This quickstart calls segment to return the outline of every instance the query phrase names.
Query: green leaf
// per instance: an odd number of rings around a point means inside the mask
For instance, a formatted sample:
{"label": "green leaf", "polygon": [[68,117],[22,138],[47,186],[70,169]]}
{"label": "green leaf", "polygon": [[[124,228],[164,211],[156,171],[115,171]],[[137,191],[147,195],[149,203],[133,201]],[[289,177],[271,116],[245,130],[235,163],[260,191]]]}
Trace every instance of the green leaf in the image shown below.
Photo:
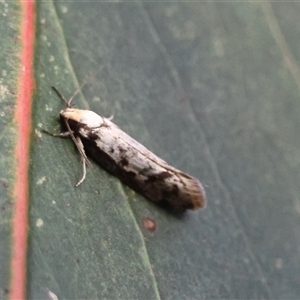
{"label": "green leaf", "polygon": [[19,56],[20,48],[20,44],[18,40],[19,36],[20,16],[20,6],[16,3],[12,3],[0,2],[0,9],[1,13],[0,22],[0,34],[1,38],[0,57],[0,126],[1,130],[0,137],[0,145],[1,149],[0,154],[0,299],[3,299],[8,294],[9,290],[11,251],[11,237],[12,233],[11,226],[11,222],[13,215],[13,203],[12,192],[14,184],[15,169],[14,151],[16,140],[16,128],[14,120],[14,103],[17,92],[17,82],[19,73],[20,61]]}
{"label": "green leaf", "polygon": [[[300,178],[299,93],[300,82],[297,20],[300,14],[297,3],[211,3],[105,2],[49,1],[37,3],[35,66],[36,92],[34,99],[30,178],[30,222],[28,256],[28,298],[33,299],[88,299],[196,299],[204,298],[251,299],[267,298],[294,299],[300,294],[299,275],[300,246],[299,219]],[[177,216],[150,203],[93,163],[83,184],[74,188],[82,173],[80,158],[71,141],[42,134],[41,129],[59,133],[59,112],[65,106],[50,88],[54,86],[68,99],[85,79],[87,84],[75,101],[78,108],[89,108],[103,116],[114,115],[114,122],[133,137],[172,165],[200,179],[206,188],[208,204],[206,209]],[[1,210],[0,270],[8,270],[11,212]],[[13,123],[6,120],[2,134],[1,172],[12,181],[9,149],[15,144],[7,130],[12,130]],[[144,224],[145,217],[156,223],[156,231],[149,231]],[[1,288],[8,285],[9,275],[0,271]],[[10,197],[4,187],[0,194],[1,206]],[[8,34],[8,40],[12,42],[12,34]]]}

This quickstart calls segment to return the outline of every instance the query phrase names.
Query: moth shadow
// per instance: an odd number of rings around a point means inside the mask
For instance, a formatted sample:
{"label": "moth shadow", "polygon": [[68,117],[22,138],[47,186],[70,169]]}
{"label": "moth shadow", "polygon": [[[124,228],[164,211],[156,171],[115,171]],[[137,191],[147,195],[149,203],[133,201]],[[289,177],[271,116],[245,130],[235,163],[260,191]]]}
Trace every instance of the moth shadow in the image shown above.
{"label": "moth shadow", "polygon": [[154,203],[150,200],[146,199],[148,198],[143,197],[145,200],[149,202],[154,204],[155,206],[169,215],[179,220],[183,220],[182,221],[187,219],[189,214],[187,210],[180,210],[176,209],[166,200],[162,201],[159,203]]}

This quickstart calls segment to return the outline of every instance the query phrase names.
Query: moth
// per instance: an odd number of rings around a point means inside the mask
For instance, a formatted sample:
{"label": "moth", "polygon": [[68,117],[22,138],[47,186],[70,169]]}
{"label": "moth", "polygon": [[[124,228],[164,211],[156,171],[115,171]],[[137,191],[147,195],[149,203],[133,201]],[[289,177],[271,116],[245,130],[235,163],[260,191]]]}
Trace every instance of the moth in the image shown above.
{"label": "moth", "polygon": [[66,131],[55,136],[71,137],[77,148],[81,156],[83,168],[83,176],[75,186],[79,186],[86,178],[86,167],[89,156],[108,172],[118,178],[123,183],[154,203],[169,207],[177,211],[184,211],[188,209],[196,210],[195,209],[206,207],[206,196],[205,191],[201,183],[195,178],[173,167],[146,148],[123,131],[108,118],[103,117],[90,110],[85,110],[73,108],[71,104],[72,100],[81,88],[80,87],[68,101],[61,95],[55,87],[51,87],[66,104],[66,108],[60,111],[60,116],[61,120],[65,126]]}

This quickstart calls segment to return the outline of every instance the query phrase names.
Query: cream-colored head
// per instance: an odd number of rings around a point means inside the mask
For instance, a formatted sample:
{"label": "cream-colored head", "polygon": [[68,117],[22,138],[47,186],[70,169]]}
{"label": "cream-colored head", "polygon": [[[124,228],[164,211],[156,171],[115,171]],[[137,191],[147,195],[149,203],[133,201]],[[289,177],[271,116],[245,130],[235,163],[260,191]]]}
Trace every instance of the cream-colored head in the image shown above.
{"label": "cream-colored head", "polygon": [[66,100],[55,87],[51,87],[63,101],[67,104],[67,108],[64,109],[60,111],[60,116],[66,120],[71,120],[77,123],[85,125],[92,128],[95,127],[99,127],[103,122],[103,118],[97,114],[89,110],[85,110],[77,109],[71,107],[71,103],[76,94],[80,91],[84,84],[73,94],[73,96],[68,100]]}
{"label": "cream-colored head", "polygon": [[76,122],[86,125],[90,127],[99,127],[103,122],[103,118],[94,112],[89,110],[84,110],[72,108],[67,108],[65,109],[60,111],[60,114],[63,118],[75,121]]}

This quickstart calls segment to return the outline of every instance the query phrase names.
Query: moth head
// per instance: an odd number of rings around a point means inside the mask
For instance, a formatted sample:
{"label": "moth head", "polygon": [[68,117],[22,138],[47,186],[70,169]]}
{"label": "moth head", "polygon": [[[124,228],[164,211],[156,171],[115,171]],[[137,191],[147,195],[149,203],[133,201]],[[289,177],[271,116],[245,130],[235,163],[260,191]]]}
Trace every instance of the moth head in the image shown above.
{"label": "moth head", "polygon": [[103,118],[95,113],[89,110],[85,110],[77,109],[72,107],[71,103],[75,95],[80,91],[84,84],[73,94],[73,96],[68,100],[66,100],[60,92],[54,87],[52,87],[52,88],[61,99],[65,102],[67,107],[64,109],[60,111],[60,117],[65,120],[65,122],[71,123],[69,124],[72,128],[74,124],[77,127],[82,125],[90,127],[99,127],[103,122]]}
{"label": "moth head", "polygon": [[89,110],[84,110],[68,107],[65,109],[60,111],[60,116],[67,121],[70,120],[80,125],[85,125],[92,128],[95,127],[99,127],[103,122],[103,118],[94,112]]}

